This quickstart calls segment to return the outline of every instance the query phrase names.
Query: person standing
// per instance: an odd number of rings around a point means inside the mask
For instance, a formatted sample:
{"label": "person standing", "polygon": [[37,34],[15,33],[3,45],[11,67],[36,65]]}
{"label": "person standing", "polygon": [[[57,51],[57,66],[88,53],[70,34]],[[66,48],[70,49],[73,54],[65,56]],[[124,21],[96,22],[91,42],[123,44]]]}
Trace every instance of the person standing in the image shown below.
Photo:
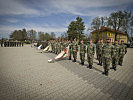
{"label": "person standing", "polygon": [[120,46],[118,44],[118,40],[115,40],[115,43],[113,47],[112,58],[112,65],[111,69],[114,69],[116,72],[117,64],[118,66],[119,54]]}
{"label": "person standing", "polygon": [[3,40],[1,40],[1,47],[3,47]]}
{"label": "person standing", "polygon": [[73,62],[76,62],[78,49],[78,45],[76,39],[76,37],[73,42],[72,46],[73,58],[74,58]]}
{"label": "person standing", "polygon": [[94,45],[92,40],[90,40],[88,45],[87,46],[87,57],[89,66],[87,68],[93,69],[92,68],[94,55],[95,53],[95,45]]}
{"label": "person standing", "polygon": [[110,43],[110,39],[107,39],[107,43],[103,46],[102,55],[103,53],[103,66],[104,70],[103,75],[104,73],[107,77],[109,72],[110,67],[109,69],[110,65],[110,63],[112,59],[112,45]]}
{"label": "person standing", "polygon": [[96,45],[96,53],[98,61],[99,61],[99,51],[100,41],[100,39]]}
{"label": "person standing", "polygon": [[86,47],[86,45],[85,45],[83,40],[81,40],[80,49],[80,55],[81,65],[84,65],[85,59]]}
{"label": "person standing", "polygon": [[72,50],[72,44],[70,39],[68,42],[68,43],[70,51],[69,52],[69,60],[71,60]]}
{"label": "person standing", "polygon": [[125,44],[124,46],[124,41],[122,39],[120,47],[119,60],[119,65],[122,66],[124,56],[127,52],[127,48]]}
{"label": "person standing", "polygon": [[103,39],[100,40],[99,51],[99,65],[102,66],[102,54],[103,56],[102,51],[104,44],[103,43]]}

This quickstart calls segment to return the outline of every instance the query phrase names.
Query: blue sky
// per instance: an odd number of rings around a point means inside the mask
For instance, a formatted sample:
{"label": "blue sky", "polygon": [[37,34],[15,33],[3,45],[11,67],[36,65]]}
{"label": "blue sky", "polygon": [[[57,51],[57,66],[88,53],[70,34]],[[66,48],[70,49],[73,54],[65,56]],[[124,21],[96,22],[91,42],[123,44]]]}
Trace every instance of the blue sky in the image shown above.
{"label": "blue sky", "polygon": [[119,10],[131,10],[133,13],[133,0],[0,0],[0,38],[4,37],[8,37],[10,33],[14,31],[15,30],[26,28],[26,30],[35,29],[38,33],[39,31],[46,32],[50,32],[48,33],[55,32],[56,34],[56,36],[60,36],[61,33],[67,31],[67,28],[70,22],[76,19],[78,16],[82,18],[85,24],[86,28],[87,29],[84,31],[87,35],[88,34],[90,33],[86,30],[91,26],[91,23],[90,25],[92,19],[97,16],[109,16],[110,13]]}

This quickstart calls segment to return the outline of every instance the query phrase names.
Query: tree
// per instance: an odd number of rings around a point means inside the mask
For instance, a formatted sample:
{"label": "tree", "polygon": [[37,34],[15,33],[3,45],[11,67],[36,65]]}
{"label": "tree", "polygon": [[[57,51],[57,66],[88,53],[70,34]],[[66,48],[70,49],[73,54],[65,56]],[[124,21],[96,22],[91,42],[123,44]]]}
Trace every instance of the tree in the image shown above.
{"label": "tree", "polygon": [[38,33],[34,30],[32,29],[27,32],[28,37],[31,42],[35,40],[36,40],[36,33]]}
{"label": "tree", "polygon": [[26,29],[21,29],[23,30],[15,30],[11,33],[10,38],[15,39],[13,40],[23,41],[27,39],[27,34]]}
{"label": "tree", "polygon": [[55,33],[54,32],[51,32],[50,36],[51,34],[51,39],[55,39],[56,37]]}
{"label": "tree", "polygon": [[[96,30],[97,34],[96,35],[96,40],[95,38],[96,44],[99,39],[99,31],[102,25],[101,24],[101,19],[99,17],[95,17],[92,21],[91,25],[91,29],[94,30]],[[102,18],[102,20],[103,20],[103,19]],[[103,25],[103,22],[102,23]]]}
{"label": "tree", "polygon": [[44,40],[50,40],[51,38],[50,34],[49,33],[45,33],[44,36]]}
{"label": "tree", "polygon": [[44,41],[44,32],[40,32],[42,31],[38,32],[38,36],[40,41]]}
{"label": "tree", "polygon": [[72,39],[76,38],[80,41],[81,38],[82,40],[82,34],[84,34],[83,31],[85,30],[85,26],[83,21],[82,23],[82,18],[78,17],[77,16],[76,21],[73,21],[69,24],[67,34],[68,32],[68,39],[70,40],[74,40]]}
{"label": "tree", "polygon": [[131,12],[125,11],[119,11],[111,13],[109,18],[108,19],[108,26],[112,27],[115,31],[115,40],[117,40],[117,31],[121,30],[122,31],[127,33],[129,26],[131,16]]}

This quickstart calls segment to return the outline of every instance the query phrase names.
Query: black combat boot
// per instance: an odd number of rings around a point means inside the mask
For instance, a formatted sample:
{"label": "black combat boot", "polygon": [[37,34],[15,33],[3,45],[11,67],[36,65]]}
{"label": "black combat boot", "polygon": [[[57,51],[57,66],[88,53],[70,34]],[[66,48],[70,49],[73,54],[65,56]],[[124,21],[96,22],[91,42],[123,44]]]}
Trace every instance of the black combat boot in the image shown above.
{"label": "black combat boot", "polygon": [[105,75],[108,76],[108,71],[105,71]]}
{"label": "black combat boot", "polygon": [[100,62],[100,66],[102,66],[102,62]]}
{"label": "black combat boot", "polygon": [[89,65],[89,68],[92,69],[92,65]]}
{"label": "black combat boot", "polygon": [[76,62],[76,59],[74,59],[73,62]]}
{"label": "black combat boot", "polygon": [[100,60],[99,63],[96,65],[100,65]]}
{"label": "black combat boot", "polygon": [[71,60],[71,57],[69,57],[69,60]]}
{"label": "black combat boot", "polygon": [[114,67],[115,72],[116,71],[116,67]]}
{"label": "black combat boot", "polygon": [[81,62],[81,65],[84,65],[84,62]]}

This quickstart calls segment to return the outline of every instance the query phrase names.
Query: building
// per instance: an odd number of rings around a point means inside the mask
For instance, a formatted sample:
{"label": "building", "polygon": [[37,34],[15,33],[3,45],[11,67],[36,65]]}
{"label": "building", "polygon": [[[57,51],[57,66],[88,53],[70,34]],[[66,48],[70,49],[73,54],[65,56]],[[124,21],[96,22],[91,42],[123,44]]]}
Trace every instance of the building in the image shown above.
{"label": "building", "polygon": [[[96,43],[98,39],[103,39],[104,43],[106,43],[106,39],[108,38],[111,39],[111,43],[114,43],[115,39],[115,30],[107,27],[101,27],[101,29],[97,31],[97,30],[92,31],[91,33],[91,37],[95,43]],[[126,42],[127,44],[127,33],[125,33],[120,31],[116,31],[117,33],[117,41],[118,39],[120,43],[122,39],[123,40],[125,44]]]}

